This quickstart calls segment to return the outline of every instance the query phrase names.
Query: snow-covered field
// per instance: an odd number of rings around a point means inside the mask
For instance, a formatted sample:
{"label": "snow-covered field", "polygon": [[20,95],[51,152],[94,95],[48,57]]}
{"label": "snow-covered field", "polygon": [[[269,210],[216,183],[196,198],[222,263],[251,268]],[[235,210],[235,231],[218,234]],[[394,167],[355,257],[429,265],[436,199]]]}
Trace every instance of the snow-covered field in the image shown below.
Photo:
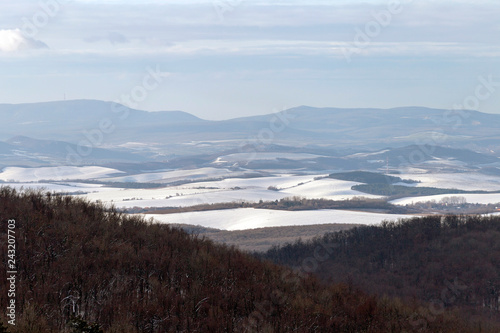
{"label": "snow-covered field", "polygon": [[116,189],[103,186],[99,184],[75,183],[70,182],[47,183],[42,182],[40,183],[24,183],[0,183],[0,186],[6,186],[14,188],[18,190],[27,189],[42,190],[40,191],[49,192],[66,193],[70,194],[83,192],[86,193],[103,192],[116,190]]}
{"label": "snow-covered field", "polygon": [[[75,167],[67,167],[50,167],[32,168],[8,167],[0,171],[0,185],[18,188],[32,188],[65,193],[86,193],[78,195],[93,201],[100,201],[106,204],[112,204],[119,208],[148,207],[184,207],[202,204],[237,202],[245,202],[272,201],[295,196],[311,199],[321,198],[335,200],[344,200],[356,197],[377,198],[381,197],[351,190],[351,187],[359,183],[326,178],[320,179],[325,174],[313,175],[305,175],[279,174],[275,172],[274,176],[255,178],[245,178],[244,175],[256,171],[233,171],[229,169],[211,167],[187,170],[159,170],[155,172],[143,172],[133,175],[119,176],[124,173],[119,170],[97,166]],[[399,175],[402,179],[412,179],[421,181],[421,183],[408,185],[471,190],[500,191],[500,177],[485,175],[477,173],[422,173],[419,169],[412,172]],[[500,194],[460,194],[458,195],[440,195],[421,197],[411,197],[394,200],[394,204],[402,205],[433,200],[438,201],[447,196],[463,196],[469,203],[500,203]],[[185,180],[196,181],[195,183],[151,189],[135,189],[113,188],[97,184],[76,183],[75,180],[97,180],[109,182],[118,182],[165,183]],[[307,158],[306,154],[291,154],[298,158]],[[271,158],[265,153],[259,153],[261,158]],[[276,157],[281,155],[271,154]]]}
{"label": "snow-covered field", "polygon": [[286,159],[291,160],[304,160],[317,158],[323,156],[314,154],[302,153],[287,153],[265,152],[255,152],[253,153],[238,153],[221,156],[215,161],[212,163],[233,163],[243,161],[268,160]]}
{"label": "snow-covered field", "polygon": [[0,180],[7,182],[38,182],[43,180],[47,181],[50,180],[54,181],[69,180],[85,180],[106,177],[115,174],[123,173],[124,172],[114,169],[95,166],[77,167],[67,166],[63,166],[59,167],[48,167],[32,168],[12,167],[8,167],[2,170],[0,174]]}
{"label": "snow-covered field", "polygon": [[500,191],[500,177],[481,174],[479,173],[430,173],[426,174],[418,173],[406,173],[398,175],[398,176],[404,179],[411,179],[421,181],[417,186],[431,187],[466,190],[469,191],[477,190],[490,191]]}
{"label": "snow-covered field", "polygon": [[[357,197],[379,198],[379,197],[351,190],[351,186],[359,183],[328,179],[314,180],[314,176],[294,176],[289,175],[280,177],[244,178],[234,178],[217,181],[193,183],[184,185],[159,189],[130,189],[126,190],[120,189],[114,191],[98,192],[85,195],[89,200],[99,200],[105,203],[112,203],[119,208],[148,207],[185,207],[204,204],[239,202],[246,202],[273,201],[296,196],[311,199],[322,198],[336,200],[342,200]],[[281,189],[278,191],[268,190],[269,185]]]}
{"label": "snow-covered field", "polygon": [[372,195],[350,189],[353,186],[361,183],[354,182],[331,179],[321,179],[290,188],[285,191],[291,195],[303,197],[310,199],[319,199],[321,198],[333,200],[343,200],[350,199],[354,197],[377,198],[381,198],[381,196]]}
{"label": "snow-covered field", "polygon": [[169,183],[179,181],[209,179],[233,176],[242,176],[247,172],[233,172],[227,169],[211,168],[198,168],[200,169],[178,170],[165,171],[159,172],[143,173],[120,177],[115,177],[102,179],[102,180],[112,182],[130,182],[153,183]]}
{"label": "snow-covered field", "polygon": [[186,207],[203,204],[227,203],[236,202],[250,202],[254,203],[260,200],[267,201],[272,201],[287,197],[285,193],[276,192],[267,190],[251,189],[245,190],[238,190],[216,191],[193,194],[185,194],[167,199],[153,200],[138,200],[122,202],[114,202],[115,206],[123,208],[144,207]]}
{"label": "snow-covered field", "polygon": [[95,192],[80,196],[88,199],[92,201],[96,201],[98,200],[104,203],[113,204],[119,208],[146,207],[163,207],[172,205],[170,200],[177,198],[182,198],[194,196],[204,196],[211,192],[216,192],[219,190],[209,189],[204,189],[189,187],[179,187],[173,186],[156,189],[129,189],[115,188],[104,191],[95,191]]}
{"label": "snow-covered field", "polygon": [[433,201],[439,202],[442,198],[447,197],[461,197],[465,198],[468,203],[487,204],[493,204],[500,203],[500,193],[493,194],[455,194],[435,195],[431,196],[411,197],[397,199],[390,202],[397,205],[405,205],[415,203]]}
{"label": "snow-covered field", "polygon": [[266,227],[322,224],[339,223],[362,224],[378,224],[385,220],[396,220],[400,218],[408,218],[412,216],[408,215],[381,214],[362,212],[335,210],[293,211],[266,210],[264,209],[243,208],[237,209],[214,211],[181,213],[160,215],[156,214],[150,214],[142,215],[148,218],[152,218],[156,221],[164,223],[187,224],[195,225],[226,230],[241,230]]}
{"label": "snow-covered field", "polygon": [[238,187],[243,188],[268,188],[269,186],[273,186],[279,189],[287,189],[302,184],[313,181],[317,175],[298,176],[296,175],[284,174],[282,175],[269,177],[249,178],[232,178],[219,181],[210,181],[190,184],[190,186],[200,186],[213,187],[226,188],[226,189]]}

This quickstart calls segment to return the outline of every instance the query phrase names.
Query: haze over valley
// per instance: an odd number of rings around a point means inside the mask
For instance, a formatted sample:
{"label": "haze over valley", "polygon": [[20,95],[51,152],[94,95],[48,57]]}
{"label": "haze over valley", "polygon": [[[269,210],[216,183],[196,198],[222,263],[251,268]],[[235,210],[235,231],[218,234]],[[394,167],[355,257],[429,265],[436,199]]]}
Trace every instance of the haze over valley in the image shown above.
{"label": "haze over valley", "polygon": [[[487,206],[483,212],[491,214],[500,203],[500,148],[497,130],[500,126],[500,115],[469,111],[456,111],[409,107],[384,110],[376,109],[349,109],[298,107],[267,115],[218,121],[207,121],[180,111],[148,112],[130,109],[118,104],[98,101],[77,100],[34,104],[0,105],[2,117],[2,147],[0,182],[16,188],[35,188],[78,196],[132,213],[146,213],[165,223],[188,224],[230,230],[340,221],[344,223],[378,223],[384,220],[402,218],[401,214],[390,215],[395,209],[371,209],[367,212],[346,214],[333,209],[316,213],[306,211],[292,214],[269,211],[244,205],[287,200],[381,200],[400,208],[402,214],[422,214],[432,212],[419,209],[402,209],[408,205],[429,202],[445,202],[451,197],[460,198],[462,203]],[[206,214],[182,212],[164,215],[155,214],[156,210],[194,207],[223,204],[233,205],[231,210],[216,210]],[[358,179],[361,170],[368,174]],[[336,180],[336,173],[344,176]],[[462,212],[458,205],[455,211]]]}
{"label": "haze over valley", "polygon": [[500,333],[500,20],[499,0],[246,0],[17,0],[0,2],[0,333],[38,333],[291,332]]}

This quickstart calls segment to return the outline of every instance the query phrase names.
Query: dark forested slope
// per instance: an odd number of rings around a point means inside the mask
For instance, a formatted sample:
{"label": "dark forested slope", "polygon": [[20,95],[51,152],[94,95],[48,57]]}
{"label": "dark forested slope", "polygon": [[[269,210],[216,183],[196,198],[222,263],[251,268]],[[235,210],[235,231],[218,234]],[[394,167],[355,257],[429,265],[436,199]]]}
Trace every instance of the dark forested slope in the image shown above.
{"label": "dark forested slope", "polygon": [[[0,314],[0,332],[5,325],[9,332],[299,332],[485,332],[484,328],[463,322],[451,313],[433,315],[432,310],[420,311],[417,305],[405,305],[397,301],[367,295],[349,284],[326,285],[307,275],[299,275],[286,268],[267,262],[263,262],[241,252],[163,225],[148,224],[135,217],[129,217],[79,199],[30,192],[20,193],[3,187],[0,191],[1,247],[2,259],[0,267],[0,306],[5,310],[11,299],[15,300],[15,327],[6,323],[13,318],[6,316],[4,311]],[[8,296],[7,290],[8,230],[8,225],[15,225],[16,250],[15,254],[16,266],[15,297]]]}
{"label": "dark forested slope", "polygon": [[[416,299],[427,302],[439,313],[459,309],[460,313],[471,321],[478,318],[482,321],[500,323],[500,216],[481,217],[477,216],[429,216],[397,222],[384,223],[380,226],[366,226],[336,233],[326,234],[321,238],[308,242],[298,242],[269,250],[263,257],[279,263],[297,267],[303,266],[311,270],[324,281],[335,282],[350,282],[366,291],[375,292],[380,295],[398,296],[407,300]],[[309,256],[314,256],[320,244],[328,244],[329,253],[315,262],[304,262]]]}

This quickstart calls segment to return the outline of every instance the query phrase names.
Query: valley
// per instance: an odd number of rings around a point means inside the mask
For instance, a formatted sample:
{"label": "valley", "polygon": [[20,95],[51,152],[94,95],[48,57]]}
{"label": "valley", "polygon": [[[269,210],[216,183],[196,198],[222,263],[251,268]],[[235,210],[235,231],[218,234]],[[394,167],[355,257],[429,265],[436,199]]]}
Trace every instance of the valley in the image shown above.
{"label": "valley", "polygon": [[[458,128],[442,122],[448,111],[413,107],[386,110],[368,109],[344,109],[300,107],[269,115],[220,121],[208,121],[177,111],[149,113],[106,102],[81,100],[74,101],[19,105],[0,105],[0,112],[5,114],[2,133],[5,142],[0,144],[0,185],[22,189],[35,189],[76,196],[130,213],[139,213],[165,223],[184,224],[226,230],[245,230],[254,228],[332,223],[373,224],[412,215],[474,212],[493,213],[500,204],[500,164],[494,134],[490,127],[500,122],[500,116],[470,111],[468,120]],[[294,201],[325,200],[335,202],[354,200],[381,200],[387,207],[355,207],[343,204],[314,204],[300,212],[270,211],[266,203]],[[70,131],[68,129],[87,127],[118,115],[117,108],[128,115],[108,133],[100,133],[98,129]],[[416,138],[430,131],[437,123],[443,135],[430,143]],[[44,110],[47,127],[35,126],[38,122],[20,123],[18,119],[38,119],[39,110]],[[77,110],[91,110],[73,120],[70,115]],[[462,204],[452,208],[446,203],[451,197]],[[468,145],[455,138],[467,134]],[[18,127],[14,136],[9,138],[9,128]],[[396,132],[404,129],[408,139],[404,139]],[[63,132],[60,121],[68,121]]]}
{"label": "valley", "polygon": [[[409,303],[413,291],[418,292],[418,305],[410,305],[420,318],[427,316],[423,308],[434,304],[427,292],[439,290],[440,281],[426,281],[423,287],[412,277],[405,276],[405,270],[450,282],[461,262],[478,262],[487,276],[495,276],[494,258],[474,261],[469,255],[487,256],[487,251],[497,251],[496,224],[500,210],[500,154],[493,128],[500,116],[471,113],[474,123],[458,128],[443,125],[440,130],[447,135],[438,141],[422,142],[444,110],[417,108],[347,110],[300,107],[272,115],[222,121],[206,121],[182,112],[163,112],[152,114],[127,109],[131,118],[107,133],[82,128],[99,122],[112,104],[96,101],[72,101],[37,105],[19,105],[14,108],[17,115],[6,117],[0,151],[0,192],[8,202],[0,205],[20,216],[28,231],[31,223],[58,223],[55,241],[66,266],[71,259],[64,254],[70,248],[76,257],[83,258],[88,251],[130,257],[130,251],[145,251],[137,260],[143,262],[151,243],[163,249],[164,240],[176,237],[195,249],[205,245],[207,252],[188,259],[206,266],[208,253],[219,252],[210,261],[212,266],[226,250],[229,258],[264,258],[292,267],[294,274],[303,274],[306,261],[313,264],[313,274],[324,283],[344,283],[348,294],[353,291],[352,280],[364,293],[374,289],[379,295],[370,296],[375,304],[401,304],[391,298],[380,298],[383,292]],[[467,323],[480,322],[479,331],[497,328],[496,301],[488,295],[487,282],[496,287],[496,280],[478,277],[470,283],[480,289],[466,300],[461,299],[456,311],[467,315]],[[59,219],[60,213],[81,218],[81,224],[70,226],[87,234],[90,244],[79,246],[79,236],[66,245],[65,236],[68,221]],[[16,121],[30,115],[37,108],[45,110],[48,123],[55,122],[51,131]],[[431,248],[438,253],[432,262],[455,262],[443,274],[434,266],[426,267],[419,256]],[[326,239],[342,240],[342,256],[332,256],[329,246],[319,252]],[[481,219],[491,232],[483,231],[481,224],[468,231],[465,219]],[[73,110],[93,109],[75,123],[70,116]],[[119,325],[111,318],[102,314],[99,324],[109,328]],[[411,331],[419,331],[406,314],[401,324]],[[159,249],[156,265],[171,264]],[[475,236],[487,240],[492,247],[475,246]],[[53,267],[58,262],[47,249],[47,265]],[[151,276],[163,270],[154,269],[149,278],[136,278],[160,286]],[[100,241],[93,235],[92,226],[105,231]],[[469,332],[468,324],[458,322],[456,331]],[[419,259],[414,268],[405,263],[409,256]],[[60,132],[59,117],[65,118],[69,125]],[[8,137],[8,126],[17,126],[16,136]],[[181,250],[174,246],[168,250],[172,259]],[[446,252],[440,253],[439,242],[449,242]],[[449,250],[456,247],[470,246],[470,252]],[[235,264],[223,263],[229,276]],[[29,242],[22,247],[36,253],[46,253],[31,248]],[[199,307],[204,298],[196,296],[193,305]],[[285,126],[275,127],[277,119],[288,122]],[[344,260],[349,260],[359,266],[344,266]],[[112,290],[112,285],[91,290]],[[65,327],[65,323],[50,323],[54,327]],[[397,241],[391,237],[393,231],[399,232]],[[443,307],[453,309],[454,304],[443,303]],[[306,306],[307,302],[298,300],[298,307]],[[170,321],[158,325],[172,328]],[[110,231],[128,229],[119,235]],[[330,269],[337,269],[339,274],[329,274]],[[171,297],[181,297],[183,289]],[[486,300],[483,307],[478,295]],[[426,238],[432,228],[433,238]],[[404,278],[405,284],[393,282]],[[357,316],[365,310],[355,309]],[[92,261],[79,259],[91,266]],[[204,318],[214,318],[209,312]]]}
{"label": "valley", "polygon": [[136,0],[0,1],[0,309],[0,333],[292,333],[500,333],[500,52],[500,2],[493,0],[471,1],[438,0],[406,1],[358,0],[346,1]]}
{"label": "valley", "polygon": [[[120,169],[107,166],[67,166],[28,168],[24,167],[6,167],[0,174],[1,185],[22,189],[30,188],[70,195],[111,206],[129,213],[142,213],[164,223],[196,225],[224,230],[241,230],[254,228],[334,223],[363,224],[375,224],[385,220],[396,220],[405,216],[433,213],[421,208],[417,209],[411,205],[438,202],[452,198],[458,198],[461,204],[483,205],[486,213],[493,213],[497,203],[500,207],[500,176],[485,173],[480,169],[474,172],[448,168],[444,170],[426,169],[425,163],[385,174],[379,169],[364,172],[337,170],[314,171],[301,169],[253,169],[240,166],[222,167],[218,165],[227,155],[223,155],[214,159],[216,165],[203,165],[190,169],[169,169],[133,170],[127,165]],[[313,211],[318,203],[299,212],[270,211],[258,206],[281,201],[324,200],[318,211]],[[399,207],[400,214],[391,214],[397,208],[379,207],[351,207],[340,202],[348,200],[377,200]],[[232,163],[242,165],[254,162],[259,158],[265,161],[272,160],[269,152],[253,159],[245,154],[232,154]],[[311,158],[310,155],[288,153],[285,163]],[[448,213],[464,213],[457,204],[455,209],[447,209]],[[397,195],[383,195],[382,189],[396,191]],[[376,188],[381,194],[371,194],[366,189]],[[142,165],[133,165],[137,169]]]}

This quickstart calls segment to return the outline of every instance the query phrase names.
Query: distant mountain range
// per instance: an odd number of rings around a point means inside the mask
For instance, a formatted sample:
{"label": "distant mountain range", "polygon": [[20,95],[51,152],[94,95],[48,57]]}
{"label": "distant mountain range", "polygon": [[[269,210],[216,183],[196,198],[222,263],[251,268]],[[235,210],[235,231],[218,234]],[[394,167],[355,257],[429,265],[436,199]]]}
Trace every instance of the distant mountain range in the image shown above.
{"label": "distant mountain range", "polygon": [[[100,130],[111,138],[118,138],[120,133],[134,133],[147,130],[154,127],[163,126],[167,130],[174,125],[203,122],[203,120],[184,112],[179,111],[157,112],[148,112],[131,109],[119,104],[92,100],[67,101],[12,105],[6,104],[0,104],[0,116],[2,120],[0,127],[0,139],[4,140],[17,135],[24,135],[41,139],[78,141],[84,138],[85,131],[90,132],[94,130]],[[122,139],[127,141],[126,137]]]}
{"label": "distant mountain range", "polygon": [[[55,165],[74,164],[106,164],[112,162],[131,162],[129,161],[144,162],[147,157],[133,152],[96,148],[79,147],[78,145],[67,142],[52,140],[40,140],[22,136],[16,136],[4,142],[0,142],[0,164],[9,165],[21,164],[25,166]],[[83,152],[80,157],[78,152]]]}
{"label": "distant mountain range", "polygon": [[[402,164],[401,156],[421,162],[434,158],[462,160],[465,164],[495,163],[500,153],[500,114],[488,114],[475,111],[454,111],[415,107],[384,109],[353,109],[298,107],[273,114],[218,121],[204,120],[182,111],[149,112],[131,109],[116,103],[91,100],[66,101],[28,104],[0,104],[0,165],[16,164],[33,165],[51,163],[64,163],[72,152],[81,157],[82,164],[99,164],[117,162],[165,161],[180,156],[209,155],[232,151],[264,151],[300,150],[307,153],[322,151],[331,159],[342,158],[346,164]],[[393,147],[387,151],[380,150]]]}

